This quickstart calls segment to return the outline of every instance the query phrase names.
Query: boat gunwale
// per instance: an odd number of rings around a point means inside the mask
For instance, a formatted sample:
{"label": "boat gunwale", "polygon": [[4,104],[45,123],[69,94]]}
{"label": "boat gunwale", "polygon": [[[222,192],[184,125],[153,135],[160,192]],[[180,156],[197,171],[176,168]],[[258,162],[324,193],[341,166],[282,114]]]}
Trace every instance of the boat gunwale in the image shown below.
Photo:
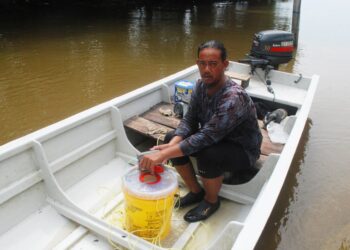
{"label": "boat gunwale", "polygon": [[301,108],[292,130],[276,165],[270,177],[266,182],[262,190],[253,205],[253,206],[246,219],[245,224],[235,241],[231,249],[254,249],[272,212],[272,211],[275,206],[279,195],[289,170],[305,126],[315,93],[318,85],[319,79],[319,75],[312,75],[310,86],[307,91],[307,95]]}

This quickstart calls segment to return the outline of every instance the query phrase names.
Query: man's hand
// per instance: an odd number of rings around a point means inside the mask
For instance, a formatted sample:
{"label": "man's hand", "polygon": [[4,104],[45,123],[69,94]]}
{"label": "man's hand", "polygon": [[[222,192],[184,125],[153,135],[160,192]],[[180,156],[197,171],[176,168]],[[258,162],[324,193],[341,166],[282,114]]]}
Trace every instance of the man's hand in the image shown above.
{"label": "man's hand", "polygon": [[151,154],[144,155],[141,160],[139,164],[140,164],[140,169],[143,170],[150,171],[152,175],[153,173],[154,175],[154,166],[158,165],[163,163],[166,159],[160,150],[156,152]]}
{"label": "man's hand", "polygon": [[172,146],[169,142],[168,144],[165,144],[154,146],[149,150],[163,150],[171,146]]}
{"label": "man's hand", "polygon": [[143,156],[139,163],[139,166],[140,170],[144,170],[149,171],[153,174],[154,174],[154,166],[164,163],[168,159],[176,157],[183,156],[183,154],[178,144],[181,140],[182,142],[182,137],[178,136],[175,136],[169,143],[156,146],[152,147],[151,150],[160,150],[153,153],[147,154]]}

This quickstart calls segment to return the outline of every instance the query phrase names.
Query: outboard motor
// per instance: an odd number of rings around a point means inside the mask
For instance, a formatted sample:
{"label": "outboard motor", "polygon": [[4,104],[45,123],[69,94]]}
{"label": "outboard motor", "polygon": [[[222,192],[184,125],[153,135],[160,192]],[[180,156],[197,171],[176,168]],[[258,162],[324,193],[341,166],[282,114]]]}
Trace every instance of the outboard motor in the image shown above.
{"label": "outboard motor", "polygon": [[251,67],[251,75],[255,75],[255,69],[260,68],[264,70],[264,80],[257,74],[260,79],[266,84],[268,92],[272,93],[275,99],[275,94],[273,89],[271,85],[271,81],[269,77],[270,70],[274,69],[278,69],[280,64],[288,63],[292,59],[293,55],[294,47],[294,35],[290,32],[275,30],[265,30],[267,31],[262,31],[255,34],[254,37],[251,50],[246,59],[239,60],[239,62],[249,64]]}
{"label": "outboard motor", "polygon": [[240,62],[247,63],[254,67],[260,67],[265,69],[268,65],[272,67],[277,70],[280,64],[288,63],[292,59],[293,55],[294,47],[294,35],[290,32],[275,30],[267,30],[256,33],[253,40],[252,47],[247,59],[240,60]]}

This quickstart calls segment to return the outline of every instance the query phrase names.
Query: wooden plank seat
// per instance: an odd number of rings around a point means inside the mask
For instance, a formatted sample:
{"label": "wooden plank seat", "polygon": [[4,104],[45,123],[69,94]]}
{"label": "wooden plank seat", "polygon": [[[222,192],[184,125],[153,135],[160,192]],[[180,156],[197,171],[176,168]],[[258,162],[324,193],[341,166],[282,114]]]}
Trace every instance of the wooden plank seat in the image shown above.
{"label": "wooden plank seat", "polygon": [[[168,116],[163,115],[162,113],[168,113],[173,110],[173,105],[166,103],[161,103],[156,105],[149,110],[139,116],[135,116],[129,119],[124,122],[124,126],[129,128],[148,137],[158,140],[163,141],[166,133],[176,128],[180,122],[180,119],[172,115]],[[263,122],[260,120],[258,121],[261,132],[263,136],[263,141],[261,147],[261,154],[257,164],[259,168],[271,153],[281,153],[283,149],[284,145],[283,144],[275,143],[271,142],[267,132],[263,127]]]}
{"label": "wooden plank seat", "polygon": [[150,137],[157,140],[164,141],[165,135],[167,133],[172,130],[174,129],[152,121],[151,121],[140,116],[135,116],[131,118],[124,122],[124,126],[125,126],[131,129],[148,137]]}
{"label": "wooden plank seat", "polygon": [[172,104],[164,103],[160,103],[151,108],[150,110],[141,115],[144,118],[156,123],[175,129],[179,125],[180,121],[180,119],[172,115],[168,116],[162,114],[162,112],[166,114],[169,110],[172,114],[173,109],[173,105]]}

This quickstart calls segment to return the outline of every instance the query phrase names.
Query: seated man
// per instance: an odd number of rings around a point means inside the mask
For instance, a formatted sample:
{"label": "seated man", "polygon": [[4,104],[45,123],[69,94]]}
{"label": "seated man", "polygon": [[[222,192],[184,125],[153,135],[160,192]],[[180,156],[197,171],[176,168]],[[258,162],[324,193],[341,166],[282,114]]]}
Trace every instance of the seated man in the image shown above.
{"label": "seated man", "polygon": [[[171,158],[176,169],[183,179],[190,192],[179,200],[179,206],[183,207],[200,202],[198,206],[186,213],[184,219],[189,222],[193,222],[206,219],[220,207],[220,201],[218,196],[224,177],[224,173],[229,172],[233,176],[243,172],[252,170],[259,156],[262,137],[258,126],[255,107],[253,102],[244,89],[223,74],[228,65],[226,49],[222,43],[217,41],[209,41],[199,45],[197,63],[201,77],[198,81],[192,95],[188,110],[175,132],[166,135],[166,143],[152,148],[160,151],[144,156],[140,163],[141,168],[152,171],[154,166]],[[194,170],[189,159],[190,155],[197,158],[198,172],[201,177],[203,188],[198,184]]]}

